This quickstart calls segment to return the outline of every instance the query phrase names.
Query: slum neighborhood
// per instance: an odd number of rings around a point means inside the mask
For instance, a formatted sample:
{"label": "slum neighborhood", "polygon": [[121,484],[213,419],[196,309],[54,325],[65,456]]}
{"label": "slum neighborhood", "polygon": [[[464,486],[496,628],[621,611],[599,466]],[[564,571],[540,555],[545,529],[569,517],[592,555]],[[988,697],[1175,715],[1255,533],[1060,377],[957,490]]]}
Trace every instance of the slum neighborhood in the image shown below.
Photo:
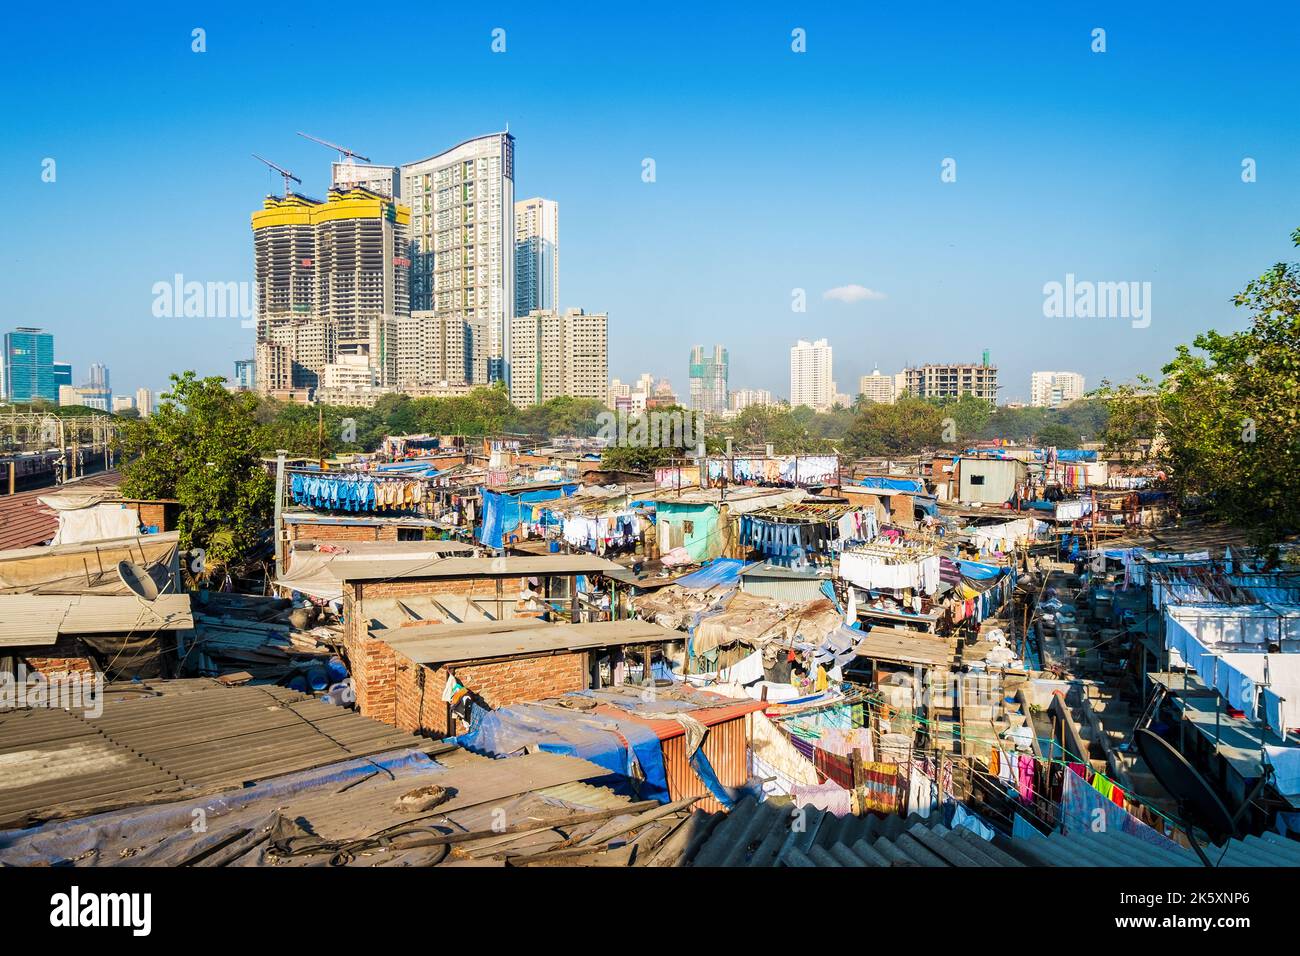
{"label": "slum neighborhood", "polygon": [[277,498],[259,569],[213,577],[180,542],[177,502],[124,500],[108,472],[12,501],[0,532],[0,866],[918,867],[1288,866],[1300,857],[1300,571],[1285,540],[1263,549],[1234,529],[1179,514],[1159,472],[1124,456],[993,442],[898,460],[776,455],[769,448],[719,456],[699,454],[644,473],[604,469],[599,448],[575,441],[546,447],[516,437],[388,436],[375,454],[320,461],[268,459]]}

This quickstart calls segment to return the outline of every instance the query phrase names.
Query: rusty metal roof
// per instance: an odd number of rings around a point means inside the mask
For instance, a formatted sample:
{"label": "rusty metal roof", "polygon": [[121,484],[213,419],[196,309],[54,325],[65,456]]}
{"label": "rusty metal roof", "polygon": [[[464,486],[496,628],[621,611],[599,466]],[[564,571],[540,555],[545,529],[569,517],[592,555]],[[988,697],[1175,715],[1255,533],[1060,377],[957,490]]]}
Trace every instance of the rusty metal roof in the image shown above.
{"label": "rusty metal roof", "polygon": [[435,753],[451,747],[406,733],[353,712],[276,686],[227,687],[213,680],[197,679],[109,685],[102,696],[102,713],[96,717],[77,711],[40,707],[0,710],[0,828],[27,826],[37,822],[215,792],[262,779],[408,747]]}
{"label": "rusty metal roof", "polygon": [[57,488],[49,487],[0,496],[0,551],[32,547],[46,543],[53,538],[58,529],[58,520],[55,511],[39,502],[39,497],[48,495],[57,490],[75,491],[115,487],[121,479],[117,471],[94,474]]}

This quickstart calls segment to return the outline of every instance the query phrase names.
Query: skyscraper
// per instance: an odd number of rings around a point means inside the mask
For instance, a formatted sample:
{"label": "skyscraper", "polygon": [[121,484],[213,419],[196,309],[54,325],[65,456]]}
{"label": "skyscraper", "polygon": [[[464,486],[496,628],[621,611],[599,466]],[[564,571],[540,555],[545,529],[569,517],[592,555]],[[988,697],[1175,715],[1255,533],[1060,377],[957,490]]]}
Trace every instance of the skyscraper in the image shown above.
{"label": "skyscraper", "polygon": [[509,378],[509,321],[515,310],[514,138],[506,131],[471,139],[435,156],[400,166],[401,197],[410,207],[411,308],[415,311],[429,311],[441,318],[464,319],[476,339],[484,341],[484,361],[472,368],[474,385]]}
{"label": "skyscraper", "polygon": [[527,316],[516,316],[511,321],[513,366],[510,384],[510,400],[517,407],[528,407],[561,396],[592,398],[604,403],[608,397],[608,319],[605,313],[588,314],[575,308],[561,314],[548,310],[535,310]]}
{"label": "skyscraper", "polygon": [[833,406],[835,395],[835,387],[832,370],[832,349],[825,338],[811,343],[800,339],[790,351],[791,408],[807,405],[817,411],[825,411]]}
{"label": "skyscraper", "polygon": [[1077,372],[1051,371],[1036,371],[1031,374],[1031,398],[1030,402],[1031,406],[1054,408],[1066,405],[1082,397],[1085,390],[1085,378]]}
{"label": "skyscraper", "polygon": [[0,368],[0,394],[10,402],[29,402],[39,399],[57,402],[59,394],[54,375],[54,355],[53,335],[41,329],[21,327],[4,335],[4,350]]}
{"label": "skyscraper", "polygon": [[515,203],[515,276],[516,286],[514,315],[525,316],[534,310],[547,310],[558,311],[561,307],[559,293],[558,203],[552,200],[533,198]]}
{"label": "skyscraper", "polygon": [[136,389],[135,398],[135,406],[139,413],[140,417],[149,417],[153,412],[153,394],[151,390],[145,387],[141,387]]}
{"label": "skyscraper", "polygon": [[409,313],[408,209],[389,198],[362,187],[331,190],[325,203],[295,194],[267,197],[261,210],[252,214],[256,282],[259,290],[256,319],[258,347],[271,364],[256,380],[265,389],[317,387],[325,366],[341,355],[364,356],[381,384],[391,384],[396,378],[395,321]]}
{"label": "skyscraper", "polygon": [[697,345],[692,348],[689,367],[689,389],[691,409],[709,415],[722,414],[728,410],[728,388],[729,360],[727,350],[720,345],[715,345],[708,354],[702,345]]}
{"label": "skyscraper", "polygon": [[55,361],[53,364],[53,371],[56,390],[58,386],[73,384],[73,372],[71,363]]}

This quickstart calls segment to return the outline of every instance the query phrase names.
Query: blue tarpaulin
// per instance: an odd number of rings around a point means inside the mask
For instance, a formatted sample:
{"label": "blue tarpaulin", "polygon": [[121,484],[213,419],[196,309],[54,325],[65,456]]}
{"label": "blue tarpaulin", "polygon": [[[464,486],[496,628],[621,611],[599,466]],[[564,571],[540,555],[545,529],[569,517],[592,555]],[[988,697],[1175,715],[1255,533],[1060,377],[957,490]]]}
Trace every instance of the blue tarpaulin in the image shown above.
{"label": "blue tarpaulin", "polygon": [[531,505],[574,495],[577,484],[567,484],[561,487],[512,493],[508,491],[493,491],[484,487],[480,488],[482,499],[482,522],[479,529],[478,540],[484,545],[498,548],[502,546],[503,535],[508,535],[520,525],[522,513],[526,507],[531,513]]}
{"label": "blue tarpaulin", "polygon": [[1063,462],[1093,462],[1097,460],[1097,452],[1093,450],[1065,449],[1058,449],[1056,453],[1057,460]]}
{"label": "blue tarpaulin", "polygon": [[746,566],[746,562],[738,559],[717,558],[705,564],[696,571],[677,579],[673,583],[679,586],[691,589],[706,590],[713,587],[734,585],[738,581],[741,570]]}
{"label": "blue tarpaulin", "polygon": [[502,756],[528,749],[564,754],[587,760],[629,780],[641,798],[669,802],[669,791],[659,738],[647,725],[630,720],[621,720],[608,716],[577,712],[557,712],[554,708],[522,703],[492,711],[476,707],[472,712],[470,731],[456,738],[456,744],[479,752]]}
{"label": "blue tarpaulin", "polygon": [[1004,567],[959,559],[955,561],[964,577],[979,580],[983,580],[996,578],[1005,571]]}
{"label": "blue tarpaulin", "polygon": [[904,493],[909,494],[925,494],[925,486],[921,479],[885,477],[867,477],[860,479],[854,485],[846,486],[845,491],[862,491],[878,494]]}

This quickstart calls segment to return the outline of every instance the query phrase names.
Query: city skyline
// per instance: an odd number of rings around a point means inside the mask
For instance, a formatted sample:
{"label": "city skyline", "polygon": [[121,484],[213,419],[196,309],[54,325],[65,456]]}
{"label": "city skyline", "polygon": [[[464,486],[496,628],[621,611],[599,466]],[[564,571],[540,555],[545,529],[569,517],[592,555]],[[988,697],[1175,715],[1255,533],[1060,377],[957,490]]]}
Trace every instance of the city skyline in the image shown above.
{"label": "city skyline", "polygon": [[[308,194],[324,197],[335,157],[294,134],[301,128],[362,148],[379,163],[403,163],[508,125],[518,142],[516,195],[549,197],[565,205],[565,302],[610,315],[610,374],[628,380],[645,366],[680,380],[699,315],[711,316],[710,340],[729,344],[733,382],[783,393],[787,350],[795,338],[831,340],[841,387],[872,371],[935,361],[971,361],[988,347],[1002,372],[1003,400],[1027,399],[1029,375],[1040,368],[1075,368],[1092,384],[1153,373],[1201,328],[1238,329],[1247,317],[1229,301],[1266,263],[1294,257],[1287,238],[1300,216],[1286,185],[1300,166],[1297,131],[1270,118],[1295,90],[1281,28],[1261,38],[1225,16],[1206,49],[1201,26],[1116,7],[1083,16],[1047,14],[1002,30],[973,12],[860,14],[759,9],[742,23],[725,14],[704,13],[686,35],[666,24],[637,27],[616,13],[581,26],[506,6],[487,21],[457,24],[440,47],[453,71],[433,103],[388,103],[327,76],[290,118],[247,110],[248,103],[292,74],[272,53],[279,43],[246,8],[206,16],[207,53],[190,52],[190,25],[169,17],[96,13],[68,23],[34,10],[35,27],[55,29],[84,55],[50,75],[40,46],[10,41],[4,74],[20,100],[5,165],[18,220],[76,219],[63,250],[15,229],[0,241],[6,263],[29,281],[16,284],[10,326],[40,326],[70,344],[59,357],[81,367],[101,358],[127,380],[162,391],[169,373],[187,368],[228,378],[234,361],[252,355],[250,335],[236,320],[154,318],[150,287],[179,273],[209,283],[252,279],[246,212],[282,183],[246,155],[254,149],[296,172]],[[1043,286],[1069,276],[1097,282],[1152,282],[1153,317],[1146,329],[1112,319],[1044,318]],[[798,168],[830,137],[854,174],[808,179],[797,228],[751,199]],[[150,160],[149,205],[177,210],[162,231],[131,211],[139,196],[118,187],[141,160],[135,142],[146,129],[158,145]],[[595,62],[639,67],[592,89],[588,69],[553,65],[564,53],[596,47]],[[121,89],[113,96],[83,82],[110,62]],[[1105,23],[1111,43],[1103,55],[1088,49],[1093,20]],[[415,63],[386,63],[393,82],[419,80]],[[1080,149],[1079,119],[1060,105],[1077,104],[1095,118]],[[314,52],[328,58],[345,40],[321,30]],[[807,54],[792,54],[788,36],[795,25],[807,30]],[[542,91],[526,81],[542,62],[556,79]],[[490,32],[499,22],[508,33],[506,53],[492,54]],[[688,64],[695,96],[683,104],[678,70]],[[1248,43],[1254,64],[1247,77],[1233,66]],[[1204,237],[1227,232],[1240,240],[1223,250]],[[46,157],[58,164],[55,182],[41,180]],[[956,182],[940,180],[948,158],[955,159]],[[720,228],[680,230],[681,221],[716,223]],[[1295,10],[1276,6],[1272,17],[1294,23]],[[1246,159],[1257,165],[1257,181],[1242,181]],[[806,312],[790,308],[795,289],[805,296]],[[654,182],[643,181],[645,159],[654,160]]]}

